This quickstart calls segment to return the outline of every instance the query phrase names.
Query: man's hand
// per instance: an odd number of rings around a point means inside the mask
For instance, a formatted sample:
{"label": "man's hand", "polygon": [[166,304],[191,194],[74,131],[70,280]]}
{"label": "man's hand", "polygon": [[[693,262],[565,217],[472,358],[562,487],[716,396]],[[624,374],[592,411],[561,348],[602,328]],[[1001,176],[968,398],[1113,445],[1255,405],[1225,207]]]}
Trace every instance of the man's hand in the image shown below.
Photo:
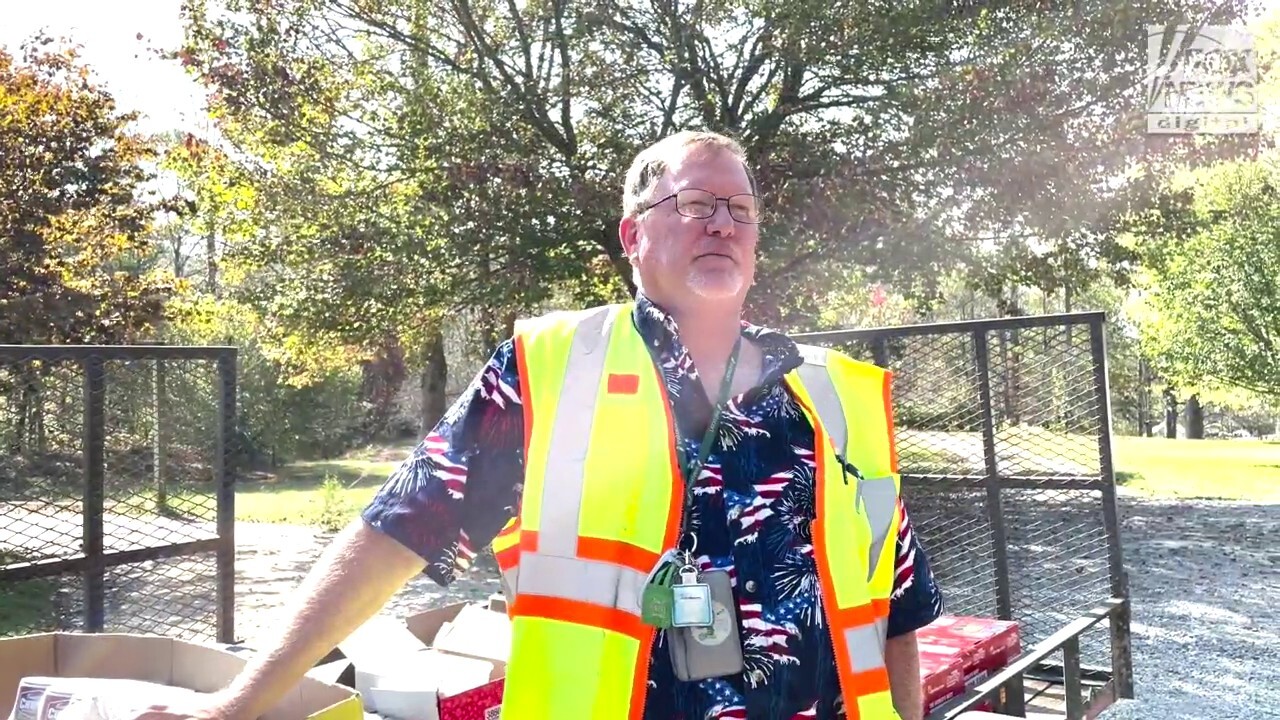
{"label": "man's hand", "polygon": [[338,535],[294,593],[294,602],[286,612],[282,631],[274,643],[253,657],[227,688],[215,693],[199,695],[189,706],[155,706],[132,720],[255,720],[276,704],[312,667],[339,643],[381,609],[392,596],[423,569],[425,562],[415,553],[357,519]]}
{"label": "man's hand", "polygon": [[916,633],[912,632],[887,639],[885,651],[886,668],[888,672],[893,703],[902,720],[922,720],[924,712]]}

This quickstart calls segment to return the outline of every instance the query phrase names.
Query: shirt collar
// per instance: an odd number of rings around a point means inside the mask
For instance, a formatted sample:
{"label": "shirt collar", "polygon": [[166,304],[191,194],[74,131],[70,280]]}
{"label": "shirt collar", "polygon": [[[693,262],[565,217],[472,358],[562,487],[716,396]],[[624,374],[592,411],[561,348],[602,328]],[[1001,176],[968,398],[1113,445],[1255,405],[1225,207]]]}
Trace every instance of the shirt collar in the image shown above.
{"label": "shirt collar", "polygon": [[[643,294],[638,292],[633,313],[633,322],[647,345],[655,349],[662,359],[679,358],[688,352],[679,339],[679,328],[673,316]],[[761,385],[781,381],[781,377],[803,363],[795,342],[780,331],[742,321],[742,335],[760,347],[763,356]]]}

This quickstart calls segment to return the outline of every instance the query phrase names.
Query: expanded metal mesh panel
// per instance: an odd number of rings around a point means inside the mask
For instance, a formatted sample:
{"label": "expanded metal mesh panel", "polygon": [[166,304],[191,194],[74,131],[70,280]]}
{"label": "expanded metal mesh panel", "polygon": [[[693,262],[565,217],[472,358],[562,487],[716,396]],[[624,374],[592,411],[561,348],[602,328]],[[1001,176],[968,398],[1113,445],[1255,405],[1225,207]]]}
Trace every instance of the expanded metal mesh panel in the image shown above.
{"label": "expanded metal mesh panel", "polygon": [[918,487],[907,490],[907,501],[913,524],[929,557],[935,577],[944,594],[948,614],[984,617],[996,617],[998,613],[993,538],[985,507],[985,491],[979,490],[921,492]]}
{"label": "expanded metal mesh panel", "polygon": [[217,557],[213,552],[125,565],[107,569],[107,630],[161,634],[179,638],[196,640],[212,638],[217,623]]}
{"label": "expanded metal mesh panel", "polygon": [[230,393],[234,393],[234,357],[228,349],[24,347],[0,346],[0,587],[0,635],[59,629],[148,632],[193,639],[219,639],[219,603],[231,588],[218,588],[218,548],[230,548],[231,536],[219,530],[219,489],[229,481],[233,450]]}
{"label": "expanded metal mesh panel", "polygon": [[[1104,360],[1092,335],[1102,333],[1101,318],[1055,322],[1036,318],[814,334],[801,340],[836,348],[893,370],[895,430],[906,501],[946,599],[948,613],[998,618],[1003,612],[1018,621],[1026,649],[1112,595],[1111,557],[1119,549],[1115,526],[1109,526],[1105,508],[1114,501],[1113,479],[1103,472],[1110,412],[1098,383]],[[1082,638],[1082,660],[1089,664],[1110,665],[1107,634],[1091,633]]]}

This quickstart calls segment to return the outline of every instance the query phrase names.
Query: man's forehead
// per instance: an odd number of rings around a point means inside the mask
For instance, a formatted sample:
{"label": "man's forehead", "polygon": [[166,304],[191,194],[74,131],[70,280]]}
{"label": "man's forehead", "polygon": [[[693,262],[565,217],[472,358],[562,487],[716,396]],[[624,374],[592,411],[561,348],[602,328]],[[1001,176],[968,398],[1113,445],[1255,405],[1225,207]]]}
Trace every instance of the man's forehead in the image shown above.
{"label": "man's forehead", "polygon": [[707,181],[730,182],[743,185],[746,191],[750,191],[750,182],[742,162],[735,154],[723,148],[700,146],[690,146],[676,149],[665,160],[668,167],[667,181],[673,189],[679,189],[689,185]]}

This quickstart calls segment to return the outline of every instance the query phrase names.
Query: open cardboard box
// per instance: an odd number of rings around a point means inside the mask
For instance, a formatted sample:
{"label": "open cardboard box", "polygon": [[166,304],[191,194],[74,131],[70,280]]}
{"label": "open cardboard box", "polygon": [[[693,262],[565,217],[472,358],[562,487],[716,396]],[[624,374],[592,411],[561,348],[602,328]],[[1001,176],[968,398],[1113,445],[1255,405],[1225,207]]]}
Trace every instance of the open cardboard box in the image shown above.
{"label": "open cardboard box", "polygon": [[482,720],[495,716],[501,704],[510,639],[510,621],[497,602],[486,604],[461,602],[415,614],[399,620],[383,616],[375,617],[346,638],[310,675],[350,685],[359,692],[365,710],[401,720]]}
{"label": "open cardboard box", "polygon": [[[161,636],[122,634],[47,633],[0,639],[0,718],[7,717],[12,709],[21,678],[39,676],[73,678],[80,677],[139,680],[185,688],[202,692],[213,692],[225,686],[244,667],[245,659],[230,651]],[[308,677],[295,686],[278,704],[263,716],[263,720],[362,720],[361,701],[351,689]]]}

